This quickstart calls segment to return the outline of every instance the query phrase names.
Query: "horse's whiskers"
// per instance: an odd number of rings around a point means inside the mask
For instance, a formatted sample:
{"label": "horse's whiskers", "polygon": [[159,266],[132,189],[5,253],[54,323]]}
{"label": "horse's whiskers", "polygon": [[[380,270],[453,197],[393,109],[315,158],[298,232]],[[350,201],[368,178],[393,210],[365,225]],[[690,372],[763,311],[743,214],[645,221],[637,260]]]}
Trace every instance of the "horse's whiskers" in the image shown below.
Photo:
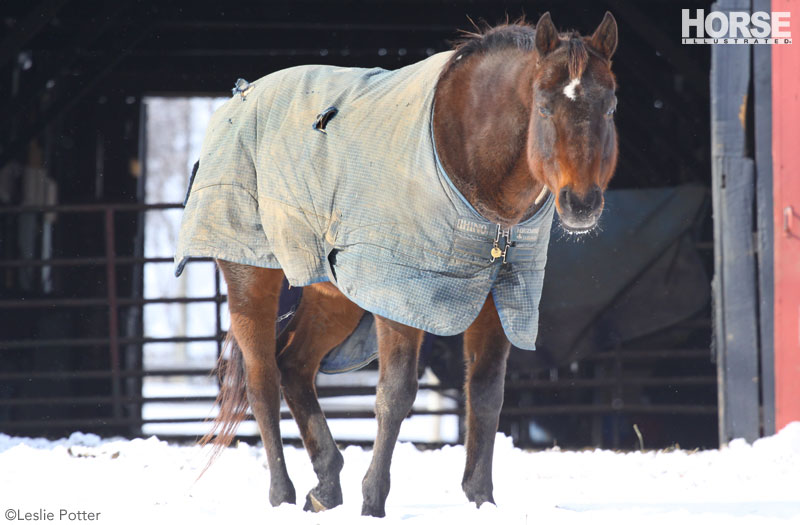
{"label": "horse's whiskers", "polygon": [[559,240],[569,239],[577,241],[582,241],[588,238],[596,237],[598,235],[603,231],[599,222],[590,228],[582,230],[575,230],[567,227],[560,221],[558,222],[560,235]]}

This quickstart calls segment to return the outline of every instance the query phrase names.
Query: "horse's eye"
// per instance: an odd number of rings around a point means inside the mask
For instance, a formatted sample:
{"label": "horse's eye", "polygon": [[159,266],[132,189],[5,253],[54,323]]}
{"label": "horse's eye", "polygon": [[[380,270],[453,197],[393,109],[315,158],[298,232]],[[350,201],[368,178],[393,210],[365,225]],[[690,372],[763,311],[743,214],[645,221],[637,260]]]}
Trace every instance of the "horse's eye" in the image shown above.
{"label": "horse's eye", "polygon": [[606,113],[606,116],[612,117],[616,110],[616,106],[613,106],[609,108]]}
{"label": "horse's eye", "polygon": [[547,117],[552,116],[552,110],[544,106],[539,106],[538,108],[539,114],[543,117]]}

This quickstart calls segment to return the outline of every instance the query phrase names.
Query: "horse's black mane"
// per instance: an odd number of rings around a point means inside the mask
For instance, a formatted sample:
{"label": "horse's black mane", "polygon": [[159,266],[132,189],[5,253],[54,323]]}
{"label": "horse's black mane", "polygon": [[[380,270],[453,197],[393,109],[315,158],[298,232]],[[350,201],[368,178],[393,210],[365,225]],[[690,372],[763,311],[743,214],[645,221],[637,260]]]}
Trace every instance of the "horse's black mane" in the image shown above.
{"label": "horse's black mane", "polygon": [[[535,29],[523,17],[513,22],[508,22],[492,27],[485,23],[480,27],[475,24],[476,32],[462,31],[462,37],[454,43],[454,52],[445,69],[447,73],[466,57],[475,54],[514,48],[524,51],[533,51],[535,47]],[[588,60],[587,51],[581,36],[578,32],[572,30],[559,34],[560,38],[566,45],[569,63],[570,78],[580,77]]]}
{"label": "horse's black mane", "polygon": [[515,48],[527,51],[533,51],[535,43],[535,29],[523,19],[512,22],[508,22],[493,27],[486,24],[481,27],[475,26],[476,32],[462,31],[462,37],[455,42],[454,50],[456,56],[465,57],[474,54],[508,48]]}

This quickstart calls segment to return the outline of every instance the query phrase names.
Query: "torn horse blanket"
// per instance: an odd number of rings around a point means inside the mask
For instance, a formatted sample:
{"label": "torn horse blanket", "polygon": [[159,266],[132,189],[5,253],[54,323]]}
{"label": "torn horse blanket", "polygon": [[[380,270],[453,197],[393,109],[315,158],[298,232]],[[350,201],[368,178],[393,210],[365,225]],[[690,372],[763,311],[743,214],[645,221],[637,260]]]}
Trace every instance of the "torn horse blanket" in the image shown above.
{"label": "torn horse blanket", "polygon": [[[517,347],[534,350],[545,262],[554,207],[552,195],[535,215],[498,238],[498,246],[506,255],[490,260],[499,228],[482,217],[455,188],[438,161],[432,137],[432,104],[437,78],[452,52],[446,52],[394,71],[313,65],[296,67],[273,73],[252,83],[238,82],[234,96],[214,113],[204,139],[198,169],[191,184],[182,221],[175,259],[177,276],[189,257],[211,257],[264,268],[282,268],[292,287],[330,280],[351,300],[368,311],[438,335],[462,333],[477,316],[489,292],[493,294],[507,338]],[[317,117],[331,107],[325,129],[316,129]]]}

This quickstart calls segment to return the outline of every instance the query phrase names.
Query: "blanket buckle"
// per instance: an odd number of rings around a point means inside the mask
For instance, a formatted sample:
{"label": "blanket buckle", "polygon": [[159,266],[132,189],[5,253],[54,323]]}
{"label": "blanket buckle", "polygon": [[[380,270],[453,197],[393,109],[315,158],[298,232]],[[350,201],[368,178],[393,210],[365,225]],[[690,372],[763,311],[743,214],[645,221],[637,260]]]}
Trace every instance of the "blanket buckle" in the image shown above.
{"label": "blanket buckle", "polygon": [[[507,264],[507,257],[509,248],[513,247],[514,243],[510,241],[510,228],[504,230],[500,224],[497,225],[496,234],[491,251],[491,257],[490,262],[493,262],[502,256],[502,264]],[[502,250],[499,245],[501,237],[505,241],[504,245]]]}

